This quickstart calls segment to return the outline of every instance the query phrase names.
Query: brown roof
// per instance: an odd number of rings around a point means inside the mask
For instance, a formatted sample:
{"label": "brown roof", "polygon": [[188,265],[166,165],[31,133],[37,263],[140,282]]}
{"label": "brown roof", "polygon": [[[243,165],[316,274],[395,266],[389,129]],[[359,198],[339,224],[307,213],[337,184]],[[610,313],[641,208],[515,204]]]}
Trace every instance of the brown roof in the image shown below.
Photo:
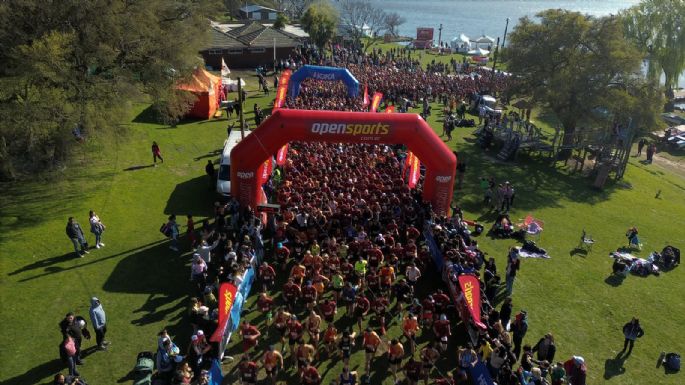
{"label": "brown roof", "polygon": [[256,22],[252,22],[224,33],[216,28],[212,28],[212,35],[209,45],[204,49],[231,48],[243,48],[247,47],[254,48],[264,48],[273,47],[275,39],[275,47],[294,47],[300,44],[296,36],[289,33],[274,29]]}

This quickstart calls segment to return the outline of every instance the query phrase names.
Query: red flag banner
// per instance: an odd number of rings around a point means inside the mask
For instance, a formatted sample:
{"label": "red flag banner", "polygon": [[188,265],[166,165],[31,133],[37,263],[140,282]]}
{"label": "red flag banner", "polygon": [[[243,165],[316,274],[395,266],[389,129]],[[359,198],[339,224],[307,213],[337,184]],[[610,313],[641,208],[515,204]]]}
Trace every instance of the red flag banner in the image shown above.
{"label": "red flag banner", "polygon": [[414,156],[412,152],[411,151],[407,151],[403,169],[402,179],[405,180],[405,176],[409,174],[409,170],[412,163],[412,160]]}
{"label": "red flag banner", "polygon": [[286,144],[282,147],[281,147],[277,153],[276,159],[276,163],[279,167],[285,165],[289,145],[287,144]]}
{"label": "red flag banner", "polygon": [[363,102],[363,106],[365,107],[369,105],[370,103],[368,92],[368,88],[366,84],[364,88]]}
{"label": "red flag banner", "polygon": [[386,108],[385,113],[393,113],[395,110],[395,106],[393,105],[391,105]]}
{"label": "red flag banner", "polygon": [[289,80],[292,74],[291,70],[285,70],[281,75],[276,93],[276,98],[274,102],[274,109],[281,108],[285,102]]}
{"label": "red flag banner", "polygon": [[380,103],[383,97],[383,94],[379,92],[375,92],[372,98],[370,112],[377,112],[378,109],[380,105]]}
{"label": "red flag banner", "polygon": [[414,189],[418,182],[420,174],[420,162],[418,158],[413,154],[412,159],[410,166],[408,182],[408,186],[410,189]]}
{"label": "red flag banner", "polygon": [[230,283],[225,282],[220,285],[219,292],[219,305],[218,326],[210,338],[210,341],[215,342],[221,342],[230,314],[231,309],[236,295],[237,287]]}
{"label": "red flag banner", "polygon": [[481,304],[480,293],[480,284],[477,278],[471,275],[460,275],[458,278],[463,295],[463,299],[474,322],[479,328],[483,328],[486,326],[481,322],[480,315]]}
{"label": "red flag banner", "polygon": [[269,158],[258,168],[258,172],[257,175],[259,179],[259,184],[260,186],[266,183],[267,182],[272,170],[272,166],[271,164],[272,160],[273,159]]}

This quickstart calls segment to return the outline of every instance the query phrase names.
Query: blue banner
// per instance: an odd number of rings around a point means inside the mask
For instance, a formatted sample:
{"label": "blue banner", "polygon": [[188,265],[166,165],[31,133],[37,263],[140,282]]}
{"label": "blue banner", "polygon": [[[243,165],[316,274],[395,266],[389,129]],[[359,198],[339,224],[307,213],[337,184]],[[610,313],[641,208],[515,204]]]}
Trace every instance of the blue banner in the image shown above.
{"label": "blue banner", "polygon": [[245,301],[249,295],[253,282],[255,278],[255,270],[252,265],[245,273],[242,281],[238,288],[233,305],[231,311],[230,321],[231,323],[231,331],[234,331],[238,329],[240,323],[242,308]]}
{"label": "blue banner", "polygon": [[358,96],[359,92],[359,83],[356,78],[352,75],[350,71],[344,68],[331,67],[308,65],[304,65],[291,76],[289,84],[289,96],[294,99],[299,94],[301,82],[309,77],[317,80],[330,81],[341,81],[347,86],[348,97],[354,98]]}
{"label": "blue banner", "polygon": [[216,359],[214,359],[212,363],[211,367],[209,371],[209,385],[221,385],[223,381],[223,375],[221,369],[220,361]]}
{"label": "blue banner", "polygon": [[472,385],[494,385],[494,384],[491,378],[488,370],[485,364],[479,359],[476,365],[469,368],[469,373],[472,380]]}
{"label": "blue banner", "polygon": [[432,258],[437,269],[439,273],[442,273],[444,264],[442,254],[433,236],[432,230],[431,228],[432,224],[427,221],[424,225],[424,229],[423,233],[426,243],[429,248]]}

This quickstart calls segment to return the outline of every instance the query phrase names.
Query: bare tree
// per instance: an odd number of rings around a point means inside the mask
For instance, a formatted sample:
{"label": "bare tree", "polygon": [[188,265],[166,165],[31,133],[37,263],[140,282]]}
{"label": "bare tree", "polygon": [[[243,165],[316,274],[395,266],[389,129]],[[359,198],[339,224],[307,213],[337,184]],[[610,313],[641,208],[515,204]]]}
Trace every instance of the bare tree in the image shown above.
{"label": "bare tree", "polygon": [[284,12],[289,18],[294,19],[298,19],[302,17],[309,6],[316,2],[316,0],[279,0],[278,2],[280,10]]}
{"label": "bare tree", "polygon": [[385,28],[385,12],[376,8],[367,0],[342,0],[339,2],[340,14],[340,23],[341,27],[346,29],[354,40],[362,43],[366,37],[365,50],[380,38],[380,34]]}
{"label": "bare tree", "polygon": [[398,36],[397,28],[406,22],[406,19],[402,17],[396,12],[392,12],[385,15],[384,24],[385,29],[391,36],[396,37]]}

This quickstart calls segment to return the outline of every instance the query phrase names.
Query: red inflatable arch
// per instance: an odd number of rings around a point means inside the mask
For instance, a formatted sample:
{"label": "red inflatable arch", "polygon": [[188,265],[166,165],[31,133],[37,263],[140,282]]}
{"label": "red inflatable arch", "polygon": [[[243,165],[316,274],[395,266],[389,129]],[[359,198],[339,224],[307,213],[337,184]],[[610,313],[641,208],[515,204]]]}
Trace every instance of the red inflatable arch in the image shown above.
{"label": "red inflatable arch", "polygon": [[404,144],[425,164],[426,172],[423,188],[423,200],[431,202],[434,210],[438,215],[448,215],[453,192],[453,188],[457,158],[422,118],[416,114],[386,114],[363,112],[340,112],[278,109],[254,131],[235,146],[231,153],[231,192],[242,204],[255,207],[261,202],[262,193],[257,170],[264,161],[275,154],[282,146],[291,141],[345,143],[394,144]]}

